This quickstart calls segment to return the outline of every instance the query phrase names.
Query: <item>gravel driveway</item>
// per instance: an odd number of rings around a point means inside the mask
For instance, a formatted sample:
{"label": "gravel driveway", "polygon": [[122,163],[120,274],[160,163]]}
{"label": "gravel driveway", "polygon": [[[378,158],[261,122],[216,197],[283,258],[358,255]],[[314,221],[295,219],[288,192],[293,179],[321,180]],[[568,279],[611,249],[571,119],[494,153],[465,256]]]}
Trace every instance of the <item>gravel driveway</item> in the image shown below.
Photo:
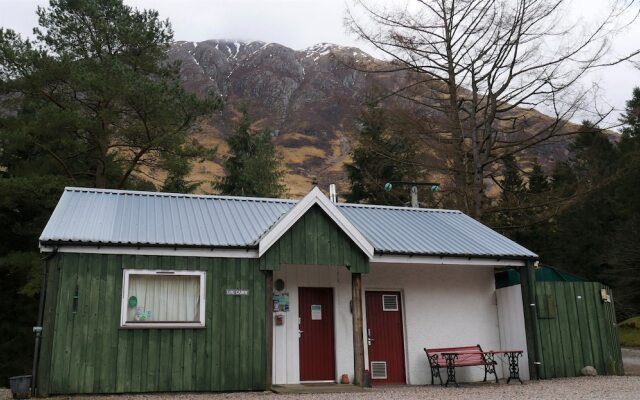
{"label": "gravel driveway", "polygon": [[[269,393],[189,394],[170,394],[102,396],[76,396],[71,399],[78,400],[96,398],[103,400],[122,400],[126,399],[145,400],[161,400],[168,399],[191,400],[253,399],[260,400],[281,400],[294,397],[298,399],[317,399],[336,400],[357,398],[362,399],[382,399],[386,400],[405,399],[485,399],[489,400],[502,399],[580,399],[616,399],[635,400],[640,398],[640,377],[627,376],[625,377],[589,377],[558,379],[534,382],[528,382],[524,385],[515,384],[507,385],[484,384],[464,385],[460,388],[448,388],[424,386],[411,386],[376,388],[364,393],[332,394],[280,395]],[[0,400],[10,399],[8,391],[0,391]],[[62,399],[69,398],[65,396],[53,398]]]}
{"label": "gravel driveway", "polygon": [[622,354],[624,366],[624,370],[626,375],[633,375],[640,376],[640,348],[622,348]]}

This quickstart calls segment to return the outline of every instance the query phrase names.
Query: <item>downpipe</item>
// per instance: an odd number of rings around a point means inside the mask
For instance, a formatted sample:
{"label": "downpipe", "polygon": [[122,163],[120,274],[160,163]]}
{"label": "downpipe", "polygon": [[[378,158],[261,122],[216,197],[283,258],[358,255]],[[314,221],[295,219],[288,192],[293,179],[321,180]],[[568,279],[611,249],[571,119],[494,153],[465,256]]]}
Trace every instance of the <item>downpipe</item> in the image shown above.
{"label": "downpipe", "polygon": [[58,249],[54,248],[52,252],[41,258],[41,280],[39,301],[37,325],[32,328],[35,335],[35,339],[33,359],[32,369],[31,392],[32,397],[37,396],[37,379],[39,359],[39,354],[41,342],[41,338],[43,329],[44,309],[46,299],[47,279],[48,263],[57,253]]}

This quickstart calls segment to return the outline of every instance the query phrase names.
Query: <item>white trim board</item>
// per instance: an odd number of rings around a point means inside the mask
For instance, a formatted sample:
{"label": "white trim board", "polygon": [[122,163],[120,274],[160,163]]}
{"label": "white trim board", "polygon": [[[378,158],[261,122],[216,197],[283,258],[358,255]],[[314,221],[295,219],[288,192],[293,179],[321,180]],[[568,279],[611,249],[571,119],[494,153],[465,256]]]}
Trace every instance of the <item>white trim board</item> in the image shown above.
{"label": "white trim board", "polygon": [[97,246],[60,246],[58,247],[44,246],[39,247],[42,253],[57,251],[61,253],[100,254],[131,255],[175,256],[218,258],[258,258],[258,252],[254,249],[219,249],[197,248],[182,248],[152,247],[130,247],[108,246]]}
{"label": "white trim board", "polygon": [[497,266],[525,266],[525,261],[521,260],[486,258],[449,257],[431,256],[394,255],[375,255],[370,259],[370,263],[385,264],[418,264],[441,265],[461,265],[484,266],[496,267]]}
{"label": "white trim board", "polygon": [[[73,246],[63,245],[58,247],[48,246],[40,246],[40,252],[45,253],[56,251],[62,253],[95,254],[134,255],[173,256],[219,258],[259,258],[259,252],[254,249],[219,249],[197,248],[141,247],[99,246]],[[428,256],[390,255],[375,255],[369,258],[370,263],[381,264],[419,264],[442,265],[461,265],[484,266],[524,266],[525,262],[521,260],[508,260],[485,258],[450,257]]]}
{"label": "white trim board", "polygon": [[315,187],[301,200],[260,240],[258,248],[258,257],[262,256],[272,246],[313,206],[317,204],[360,249],[371,259],[374,255],[374,248],[357,229],[322,192],[318,187]]}

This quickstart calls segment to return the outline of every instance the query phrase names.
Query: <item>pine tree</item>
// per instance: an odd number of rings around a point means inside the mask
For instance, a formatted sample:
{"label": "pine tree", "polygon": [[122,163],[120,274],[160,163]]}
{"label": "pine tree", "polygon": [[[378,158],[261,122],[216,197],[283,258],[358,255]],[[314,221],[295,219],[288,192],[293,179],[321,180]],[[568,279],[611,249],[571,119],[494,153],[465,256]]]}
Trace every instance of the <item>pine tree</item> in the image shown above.
{"label": "pine tree", "polygon": [[129,187],[141,184],[148,188],[155,188],[150,181],[143,182],[144,172],[150,168],[165,169],[164,155],[189,157],[185,150],[186,140],[198,117],[211,113],[221,105],[216,97],[201,99],[186,92],[180,84],[179,65],[168,62],[167,53],[173,40],[173,33],[169,22],[160,20],[157,11],[139,10],[123,4],[122,0],[51,0],[49,6],[37,10],[39,25],[35,30],[35,42],[24,40],[12,30],[0,29],[0,106],[4,111],[0,116],[0,130],[7,146],[0,163],[8,169],[27,168],[42,173],[63,175],[76,184],[100,187]]}
{"label": "pine tree", "polygon": [[10,29],[0,29],[0,223],[4,227],[0,233],[0,380],[5,383],[7,376],[30,372],[33,346],[31,329],[37,312],[38,301],[40,257],[38,253],[38,239],[65,186],[120,187],[156,190],[156,183],[144,175],[151,169],[158,169],[176,182],[189,166],[190,160],[206,155],[204,149],[196,149],[186,140],[196,119],[219,107],[221,102],[212,98],[200,99],[185,92],[179,83],[178,65],[167,62],[167,52],[173,40],[169,22],[160,20],[156,11],[139,11],[123,4],[122,0],[51,0],[49,6],[38,9],[39,26],[34,41],[24,39]]}
{"label": "pine tree", "polygon": [[543,193],[548,191],[550,187],[548,179],[544,172],[540,163],[535,158],[531,173],[529,174],[528,185],[528,193],[538,194]]}
{"label": "pine tree", "polygon": [[268,197],[280,197],[285,194],[286,188],[281,182],[284,172],[282,168],[282,157],[277,151],[268,130],[256,132],[251,129],[252,124],[247,111],[243,106],[241,120],[237,125],[233,134],[227,137],[226,141],[230,149],[230,154],[225,158],[224,165],[226,175],[212,184],[221,194],[243,196]]}
{"label": "pine tree", "polygon": [[517,199],[518,195],[523,191],[525,186],[520,171],[520,169],[514,156],[512,155],[506,155],[502,157],[503,170],[502,172],[503,178],[500,185],[502,190],[502,201],[507,202]]}
{"label": "pine tree", "polygon": [[388,117],[384,108],[375,102],[367,102],[359,118],[360,127],[357,133],[357,143],[351,153],[352,162],[345,166],[346,172],[351,185],[351,191],[346,196],[347,202],[392,205],[405,205],[409,200],[409,193],[408,188],[397,185],[389,191],[385,190],[385,183],[393,181],[416,181],[419,174],[415,161],[418,156],[415,143],[402,133],[392,131]]}
{"label": "pine tree", "polygon": [[623,123],[622,136],[620,143],[620,148],[623,153],[627,153],[640,150],[640,87],[633,88],[633,90],[631,99],[627,101],[625,111],[621,117],[621,122]]}

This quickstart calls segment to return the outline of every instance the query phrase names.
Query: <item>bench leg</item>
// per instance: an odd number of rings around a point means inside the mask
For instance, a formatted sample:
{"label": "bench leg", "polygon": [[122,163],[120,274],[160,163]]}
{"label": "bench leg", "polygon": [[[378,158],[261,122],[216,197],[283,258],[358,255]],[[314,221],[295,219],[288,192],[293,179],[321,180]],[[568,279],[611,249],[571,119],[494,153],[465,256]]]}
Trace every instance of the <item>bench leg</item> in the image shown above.
{"label": "bench leg", "polygon": [[484,381],[482,382],[486,382],[488,373],[489,374],[493,374],[495,378],[495,382],[498,383],[498,379],[496,371],[496,367],[497,363],[495,362],[495,358],[494,354],[484,354],[483,357],[485,363],[484,367],[485,371]]}
{"label": "bench leg", "polygon": [[455,360],[458,356],[455,354],[449,354],[445,356],[446,360],[447,368],[447,380],[444,386],[447,387],[450,382],[454,383],[456,387],[460,387],[459,386],[456,380],[455,371]]}
{"label": "bench leg", "polygon": [[523,383],[519,375],[519,357],[523,354],[521,353],[511,352],[513,353],[507,353],[509,364],[509,371],[510,375],[507,381],[507,385],[513,379],[517,379],[522,385]]}
{"label": "bench leg", "polygon": [[440,367],[431,367],[431,385],[435,385],[434,381],[436,377],[439,379],[440,383],[440,385],[443,385],[442,378],[440,372]]}

